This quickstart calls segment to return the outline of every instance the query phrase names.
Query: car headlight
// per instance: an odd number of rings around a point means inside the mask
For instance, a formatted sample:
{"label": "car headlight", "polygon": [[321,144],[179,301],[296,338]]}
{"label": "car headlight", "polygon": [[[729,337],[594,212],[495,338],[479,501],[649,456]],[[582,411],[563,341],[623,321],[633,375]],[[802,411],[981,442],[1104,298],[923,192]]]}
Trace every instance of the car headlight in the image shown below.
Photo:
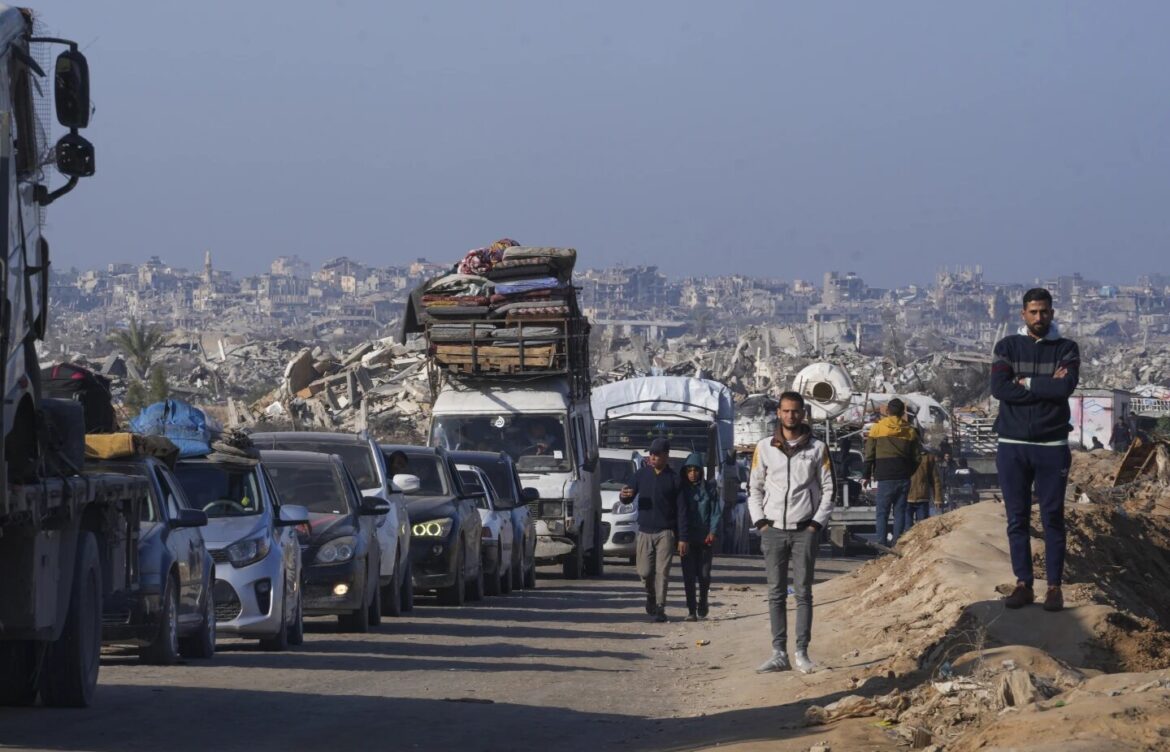
{"label": "car headlight", "polygon": [[356,542],[354,536],[342,536],[329,541],[322,546],[315,555],[315,562],[322,564],[342,563],[351,560],[355,554]]}
{"label": "car headlight", "polygon": [[268,555],[270,548],[270,541],[267,535],[259,537],[245,539],[228,546],[226,550],[229,560],[234,567],[241,568],[261,560]]}
{"label": "car headlight", "polygon": [[438,538],[445,538],[449,533],[452,528],[454,522],[452,518],[442,518],[423,522],[415,523],[412,527],[412,534],[419,537]]}

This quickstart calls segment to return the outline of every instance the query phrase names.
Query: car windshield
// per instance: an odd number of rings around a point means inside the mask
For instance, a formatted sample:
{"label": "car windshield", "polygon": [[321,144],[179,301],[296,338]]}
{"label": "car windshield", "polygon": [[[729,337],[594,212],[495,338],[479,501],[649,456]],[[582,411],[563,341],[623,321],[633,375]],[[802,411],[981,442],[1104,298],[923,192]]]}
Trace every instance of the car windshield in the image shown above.
{"label": "car windshield", "polygon": [[460,470],[460,479],[465,492],[469,494],[475,494],[474,500],[477,508],[488,510],[493,509],[488,499],[486,490],[482,486],[480,476],[472,470]]}
{"label": "car windshield", "polygon": [[282,462],[266,462],[267,469],[282,503],[306,507],[311,516],[322,515],[344,515],[350,513],[349,501],[344,489],[343,480],[331,464],[298,464]]}
{"label": "car windshield", "polygon": [[[469,461],[465,464],[477,467],[487,474],[497,498],[503,504],[510,505],[515,502],[510,468],[507,463],[498,459]],[[468,480],[461,473],[465,486]]]}
{"label": "car windshield", "polygon": [[561,417],[553,415],[518,415],[506,413],[493,416],[437,416],[432,423],[431,445],[453,450],[505,452],[515,460],[518,470],[534,472],[564,472],[571,469],[571,460],[567,446],[564,422]]}
{"label": "car windshield", "polygon": [[[445,474],[441,465],[442,460],[434,455],[413,455],[407,454],[408,464],[405,469],[390,470],[394,474],[406,474],[418,476],[420,484],[419,489],[405,494],[409,496],[444,496],[450,493]],[[385,453],[386,461],[390,463],[390,453]]]}
{"label": "car windshield", "polygon": [[629,459],[601,458],[599,462],[599,468],[601,480],[600,487],[604,490],[619,490],[631,481],[635,470],[635,464]]}
{"label": "car windshield", "polygon": [[272,442],[272,448],[279,450],[304,451],[336,455],[340,457],[359,487],[364,490],[381,488],[370,449],[367,444],[353,444],[305,439],[290,439],[280,438]]}
{"label": "car windshield", "polygon": [[227,466],[209,463],[180,463],[175,468],[174,474],[178,479],[192,508],[204,510],[210,518],[246,516],[260,514],[264,508],[258,485],[256,468],[248,466]]}

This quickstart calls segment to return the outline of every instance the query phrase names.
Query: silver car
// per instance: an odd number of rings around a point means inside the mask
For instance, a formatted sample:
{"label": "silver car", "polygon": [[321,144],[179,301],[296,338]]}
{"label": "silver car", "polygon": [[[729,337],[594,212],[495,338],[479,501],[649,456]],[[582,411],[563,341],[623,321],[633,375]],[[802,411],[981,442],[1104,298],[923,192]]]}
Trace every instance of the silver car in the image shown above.
{"label": "silver car", "polygon": [[636,451],[629,449],[617,449],[601,448],[599,452],[599,465],[602,506],[603,552],[606,557],[624,558],[633,563],[635,558],[638,511],[635,503],[623,503],[620,498],[620,490],[632,481],[642,461],[641,455]]}
{"label": "silver car", "polygon": [[263,649],[280,650],[303,641],[303,609],[301,583],[301,550],[295,526],[309,524],[308,512],[303,507],[277,504],[277,496],[262,464],[252,461],[226,461],[195,458],[178,461],[175,473],[192,507],[204,511],[209,519],[203,537],[215,563],[215,583],[213,587],[217,633],[258,638]]}

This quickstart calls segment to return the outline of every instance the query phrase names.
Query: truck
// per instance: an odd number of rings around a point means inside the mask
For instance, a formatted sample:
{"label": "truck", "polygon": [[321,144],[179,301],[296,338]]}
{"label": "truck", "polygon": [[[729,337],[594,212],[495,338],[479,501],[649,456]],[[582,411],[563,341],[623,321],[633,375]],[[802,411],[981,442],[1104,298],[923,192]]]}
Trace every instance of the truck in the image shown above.
{"label": "truck", "polygon": [[[589,322],[579,308],[576,291],[569,281],[576,250],[512,246],[503,251],[500,267],[529,265],[547,270],[545,277],[517,277],[515,266],[508,271],[508,281],[493,282],[491,269],[484,276],[452,275],[429,281],[415,291],[403,324],[402,341],[411,333],[422,333],[426,339],[432,401],[428,445],[451,450],[506,452],[514,459],[523,487],[537,489],[540,497],[527,502],[537,530],[536,561],[560,564],[566,579],[603,575],[603,537],[597,439],[590,401],[591,381],[588,350]],[[474,287],[457,295],[439,293],[463,282]]]}
{"label": "truck", "polygon": [[[43,208],[63,196],[94,171],[94,148],[78,131],[87,126],[90,114],[88,63],[73,41],[36,35],[36,19],[30,10],[0,6],[0,208],[6,225],[0,262],[5,292],[0,317],[0,350],[6,359],[0,377],[3,442],[0,467],[0,705],[28,705],[39,696],[45,706],[89,706],[97,684],[103,621],[126,619],[140,585],[137,564],[139,512],[149,493],[145,479],[110,472],[83,473],[85,437],[84,407],[79,402],[45,398],[34,344],[45,336],[48,323],[49,245],[42,233]],[[69,131],[48,149],[47,96],[51,92],[58,122]],[[45,165],[51,161],[68,181],[50,191]],[[51,68],[46,64],[49,46],[66,46]]]}
{"label": "truck", "polygon": [[693,451],[705,456],[705,477],[715,480],[724,505],[724,526],[723,545],[733,550],[741,549],[740,539],[747,529],[743,521],[746,509],[741,492],[740,472],[736,459],[734,430],[735,407],[729,387],[713,380],[678,376],[646,376],[619,381],[594,388],[591,399],[599,446],[605,449],[632,449],[645,452],[654,438],[663,437],[671,442],[671,463],[678,465]]}

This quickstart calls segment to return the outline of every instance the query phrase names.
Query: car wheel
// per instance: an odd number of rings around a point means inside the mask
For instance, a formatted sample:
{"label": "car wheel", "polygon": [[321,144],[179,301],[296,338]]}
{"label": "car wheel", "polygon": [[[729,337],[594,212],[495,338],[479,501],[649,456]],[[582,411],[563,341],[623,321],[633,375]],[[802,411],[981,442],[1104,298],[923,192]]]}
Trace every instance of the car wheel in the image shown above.
{"label": "car wheel", "polygon": [[304,641],[303,591],[298,590],[297,597],[297,608],[292,623],[287,628],[289,645],[302,645]]}
{"label": "car wheel", "polygon": [[[501,584],[502,577],[498,574],[503,567],[501,548],[500,544],[497,544],[496,549],[497,572],[481,574],[484,584],[484,594],[491,596],[495,596],[500,595],[502,591]],[[481,572],[484,568],[481,561]],[[476,600],[476,598],[468,598],[472,600]]]}
{"label": "car wheel", "polygon": [[262,650],[276,652],[287,650],[289,643],[289,634],[290,616],[288,612],[289,602],[288,592],[284,592],[282,599],[282,616],[280,624],[276,633],[270,637],[260,639],[259,644]]}
{"label": "car wheel", "polygon": [[401,606],[401,613],[407,613],[413,611],[414,599],[414,592],[412,566],[408,557],[406,565],[406,570],[402,579],[400,588]]}
{"label": "car wheel", "polygon": [[485,592],[485,577],[484,568],[481,560],[477,568],[477,572],[475,577],[467,582],[466,587],[466,600],[474,602],[483,600]]}
{"label": "car wheel", "polygon": [[372,595],[370,603],[367,609],[367,614],[368,622],[370,627],[376,627],[380,626],[382,618],[382,591],[381,587],[377,585],[375,579],[375,584],[371,587]]}
{"label": "car wheel", "polygon": [[447,587],[438,589],[438,596],[440,604],[450,606],[464,606],[466,591],[465,584],[464,553],[461,547],[457,555],[453,584]]}
{"label": "car wheel", "polygon": [[563,559],[562,564],[563,576],[567,579],[575,580],[581,578],[584,562],[582,547],[582,542],[578,540],[573,540],[574,546],[574,550]]}
{"label": "car wheel", "polygon": [[[514,555],[510,570],[510,575],[512,580],[511,585],[512,590],[518,591],[524,589],[525,569],[524,571],[522,549]],[[519,548],[515,543],[514,550]]]}
{"label": "car wheel", "polygon": [[402,600],[401,587],[398,568],[396,567],[392,575],[390,583],[382,588],[381,597],[381,613],[386,616],[397,617],[401,615],[402,611]]}
{"label": "car wheel", "polygon": [[159,615],[159,621],[157,631],[151,642],[139,649],[140,660],[146,663],[157,665],[171,665],[177,662],[179,655],[178,626],[178,615],[179,587],[177,581],[173,576],[168,576],[161,601],[162,610]]}
{"label": "car wheel", "polygon": [[201,624],[195,634],[180,640],[179,649],[181,655],[186,658],[203,659],[209,659],[214,656],[216,641],[216,619],[212,589],[209,587],[206,595]]}
{"label": "car wheel", "polygon": [[102,587],[101,566],[96,539],[92,532],[82,532],[78,545],[74,576],[66,620],[60,637],[48,645],[43,659],[39,690],[43,704],[49,707],[87,707],[91,702],[96,685],[100,661],[102,609]]}
{"label": "car wheel", "polygon": [[511,557],[509,561],[509,565],[507,571],[501,574],[499,582],[501,594],[507,595],[511,593],[513,589],[513,583],[515,570],[515,563]]}
{"label": "car wheel", "polygon": [[37,642],[26,640],[18,641],[0,641],[0,678],[0,706],[30,706],[35,700],[37,692],[36,680],[39,663]]}

